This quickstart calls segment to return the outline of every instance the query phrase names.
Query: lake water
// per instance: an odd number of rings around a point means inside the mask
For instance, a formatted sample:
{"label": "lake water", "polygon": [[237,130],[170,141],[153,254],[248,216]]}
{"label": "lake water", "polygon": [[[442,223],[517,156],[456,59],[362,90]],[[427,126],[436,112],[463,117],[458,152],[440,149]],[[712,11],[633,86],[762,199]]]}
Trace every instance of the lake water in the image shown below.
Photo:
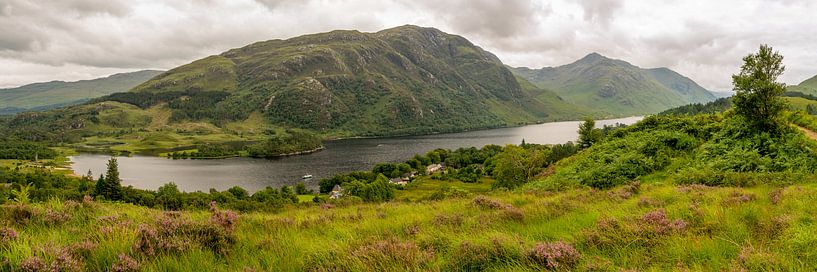
{"label": "lake water", "polygon": [[[211,187],[221,191],[237,185],[253,192],[269,186],[275,188],[300,182],[303,175],[310,174],[315,178],[304,181],[308,187],[316,188],[319,180],[339,173],[371,169],[378,162],[402,162],[417,154],[421,154],[437,148],[454,149],[462,147],[482,147],[489,144],[520,144],[523,138],[527,143],[550,144],[564,143],[577,140],[577,131],[580,121],[548,123],[518,127],[421,136],[365,139],[348,139],[325,142],[326,149],[316,153],[272,159],[234,158],[214,160],[173,160],[165,158],[146,156],[118,157],[120,175],[124,185],[131,185],[137,188],[154,190],[166,183],[174,181],[182,191],[208,191]],[[110,156],[106,155],[84,153],[77,156],[70,157],[72,168],[77,175],[85,175],[90,169],[95,176],[105,172],[106,163]],[[643,117],[631,117],[626,118],[597,121],[597,126],[617,124],[630,124],[637,122]]]}

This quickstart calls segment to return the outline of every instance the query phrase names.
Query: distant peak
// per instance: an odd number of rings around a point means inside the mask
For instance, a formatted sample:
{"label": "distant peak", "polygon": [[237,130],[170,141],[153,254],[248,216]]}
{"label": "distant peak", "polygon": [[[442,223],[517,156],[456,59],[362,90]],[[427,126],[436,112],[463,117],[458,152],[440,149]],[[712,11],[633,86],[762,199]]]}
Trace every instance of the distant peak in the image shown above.
{"label": "distant peak", "polygon": [[379,31],[378,33],[395,33],[405,31],[428,32],[437,33],[441,33],[445,34],[446,33],[438,29],[431,27],[424,27],[415,25],[407,24],[405,25],[399,26]]}
{"label": "distant peak", "polygon": [[598,60],[607,59],[607,58],[600,54],[595,52],[592,52],[581,59],[581,60],[586,61],[594,61]]}

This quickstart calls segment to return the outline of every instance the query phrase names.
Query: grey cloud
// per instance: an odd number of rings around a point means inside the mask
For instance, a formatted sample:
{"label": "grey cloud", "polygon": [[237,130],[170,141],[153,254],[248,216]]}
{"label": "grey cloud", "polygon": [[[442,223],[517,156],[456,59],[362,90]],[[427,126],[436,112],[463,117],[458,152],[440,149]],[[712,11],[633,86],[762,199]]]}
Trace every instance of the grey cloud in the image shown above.
{"label": "grey cloud", "polygon": [[616,11],[621,7],[623,1],[617,0],[580,0],[579,5],[583,8],[584,12],[584,19],[588,21],[601,23],[602,25],[607,26],[612,20]]}
{"label": "grey cloud", "polygon": [[108,14],[118,16],[123,16],[128,14],[131,10],[125,1],[95,0],[61,0],[51,3],[57,8],[63,10],[68,10],[76,12],[78,15],[85,16],[100,14]]}
{"label": "grey cloud", "polygon": [[[688,0],[633,1],[619,0],[502,0],[417,0],[408,2],[396,0],[352,0],[346,1],[300,0],[140,0],[68,0],[62,1],[0,0],[0,62],[6,66],[0,69],[0,84],[25,83],[53,75],[69,81],[71,76],[82,77],[126,69],[158,68],[167,69],[210,55],[254,42],[338,29],[354,29],[370,31],[406,24],[435,27],[467,38],[476,44],[494,53],[509,65],[534,67],[555,66],[571,62],[593,51],[645,67],[669,67],[713,89],[729,88],[730,76],[739,66],[741,57],[755,50],[760,43],[768,43],[783,52],[788,69],[783,78],[793,84],[816,74],[817,55],[813,47],[817,42],[817,17],[812,14],[817,7],[817,2],[804,0],[746,0],[724,1]],[[81,75],[70,71],[84,71]]]}
{"label": "grey cloud", "polygon": [[469,33],[487,37],[502,38],[510,37],[524,33],[528,33],[537,26],[538,17],[546,16],[550,11],[548,7],[539,5],[535,1],[523,0],[496,1],[490,0],[469,0],[449,1],[426,0],[422,1],[414,1],[410,5],[433,14],[455,30],[464,33]]}

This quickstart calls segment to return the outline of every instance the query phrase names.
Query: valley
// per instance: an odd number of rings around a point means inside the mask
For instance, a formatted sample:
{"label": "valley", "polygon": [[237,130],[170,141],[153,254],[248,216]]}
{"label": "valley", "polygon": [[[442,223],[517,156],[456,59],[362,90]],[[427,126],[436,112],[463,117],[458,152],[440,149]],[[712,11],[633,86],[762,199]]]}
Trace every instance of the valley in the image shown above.
{"label": "valley", "polygon": [[[748,8],[731,2],[732,13],[720,15],[715,3],[542,3],[525,1],[438,3],[253,1],[135,2],[110,1],[105,3],[0,3],[0,53],[0,82],[24,85],[0,90],[0,271],[49,272],[120,271],[817,271],[817,113],[817,76],[789,86],[790,78],[802,79],[809,60],[805,30],[800,10],[814,10],[808,3],[759,3]],[[108,72],[157,66],[167,70],[142,70],[89,80],[24,83],[47,76],[82,79]],[[776,37],[780,25],[792,39],[777,39],[774,48],[754,37]],[[545,66],[578,54],[587,55],[566,65]],[[644,68],[593,51],[659,67]],[[439,28],[399,24],[436,22]]]}

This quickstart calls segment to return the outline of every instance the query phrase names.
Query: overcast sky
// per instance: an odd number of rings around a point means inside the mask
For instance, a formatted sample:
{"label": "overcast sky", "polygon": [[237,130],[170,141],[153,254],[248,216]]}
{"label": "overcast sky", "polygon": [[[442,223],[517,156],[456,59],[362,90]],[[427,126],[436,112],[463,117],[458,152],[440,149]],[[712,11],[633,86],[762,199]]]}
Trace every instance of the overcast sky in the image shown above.
{"label": "overcast sky", "polygon": [[434,27],[450,33],[464,36],[476,44],[494,53],[507,64],[514,66],[540,67],[567,64],[591,52],[628,61],[644,68],[669,67],[691,78],[710,90],[731,90],[731,74],[737,72],[743,56],[756,50],[759,44],[768,43],[784,55],[787,68],[782,81],[794,84],[817,74],[817,1],[801,0],[769,0],[701,1],[681,0],[622,1],[616,0],[555,1],[500,0],[417,0],[407,1],[385,0],[360,1],[278,0],[65,0],[53,1],[31,0],[0,0],[0,88],[42,81],[87,79],[141,69],[169,69],[196,59],[257,41],[292,37],[304,34],[341,29],[356,29],[368,32],[406,24]]}

